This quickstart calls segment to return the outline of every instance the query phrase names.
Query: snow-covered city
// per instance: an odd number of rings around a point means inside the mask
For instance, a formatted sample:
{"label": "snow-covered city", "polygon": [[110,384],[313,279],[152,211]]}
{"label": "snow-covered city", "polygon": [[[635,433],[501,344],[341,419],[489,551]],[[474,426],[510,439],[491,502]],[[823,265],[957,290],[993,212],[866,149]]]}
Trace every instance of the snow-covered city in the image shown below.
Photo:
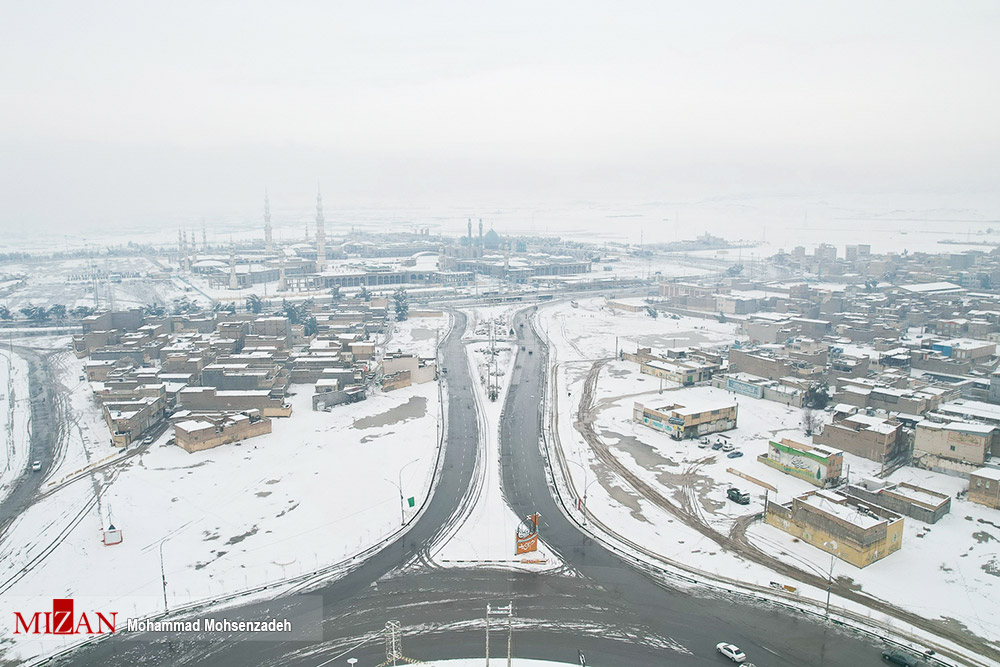
{"label": "snow-covered city", "polygon": [[439,3],[68,3],[12,3],[0,9],[0,85],[0,433],[0,666],[383,667],[402,665],[557,667],[864,667],[1000,667],[1000,134],[996,118],[1000,12],[993,2],[674,2],[470,5]]}

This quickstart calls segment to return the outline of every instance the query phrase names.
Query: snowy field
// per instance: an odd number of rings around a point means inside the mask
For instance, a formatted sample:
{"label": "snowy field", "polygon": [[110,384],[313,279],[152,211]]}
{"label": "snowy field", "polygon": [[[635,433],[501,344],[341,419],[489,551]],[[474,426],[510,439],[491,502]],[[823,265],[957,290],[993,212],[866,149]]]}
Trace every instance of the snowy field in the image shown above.
{"label": "snowy field", "polygon": [[[680,510],[692,514],[711,531],[728,536],[739,518],[763,511],[765,490],[729,470],[747,474],[779,489],[767,499],[782,502],[817,487],[757,462],[756,457],[766,452],[768,440],[786,437],[808,444],[813,441],[802,429],[802,410],[709,387],[683,388],[640,373],[636,363],[607,360],[601,369],[591,411],[594,431],[618,461]],[[596,360],[614,356],[606,311],[594,312],[592,305],[582,301],[578,310],[561,304],[541,310],[540,320],[555,345],[557,430],[578,497],[586,494],[590,516],[625,538],[672,560],[724,578],[766,586],[773,581],[797,586],[800,595],[823,600],[826,592],[783,579],[773,571],[723,549],[710,535],[682,523],[675,514],[650,502],[597,457],[575,425],[584,384]],[[933,526],[906,517],[902,550],[863,569],[839,560],[834,563],[834,577],[860,587],[865,593],[930,617],[956,620],[981,637],[1000,637],[998,588],[1000,584],[1000,519],[996,512],[954,497],[968,481],[912,468],[901,468],[888,481],[907,481],[952,496],[952,512]],[[724,452],[699,447],[697,441],[678,441],[632,420],[633,403],[655,407],[683,403],[738,402],[738,428],[709,437],[731,443],[744,456],[730,460]],[[644,315],[617,312],[614,316],[621,331],[630,331],[631,351],[638,345],[660,348],[687,344],[693,338],[724,339],[720,324],[705,320],[654,320]],[[746,539],[757,548],[820,576],[829,576],[830,556],[764,523],[749,526]],[[845,453],[852,481],[879,473],[879,464]],[[725,494],[730,485],[750,493],[751,503],[746,507],[729,501]],[[661,322],[672,329],[668,334],[654,330]],[[921,587],[911,585],[917,573]],[[682,331],[685,323],[694,335]]]}
{"label": "snowy field", "polygon": [[0,447],[0,500],[7,496],[14,481],[22,474],[29,474],[29,459],[30,441],[28,428],[30,413],[28,378],[28,365],[22,358],[4,349],[0,349],[0,419],[0,433],[2,433],[2,447]]}
{"label": "snowy field", "polygon": [[[13,312],[29,305],[45,307],[61,304],[70,309],[80,306],[108,308],[113,301],[116,308],[140,307],[154,303],[170,306],[173,299],[185,296],[192,299],[198,294],[186,294],[182,286],[170,280],[153,280],[145,276],[151,272],[160,270],[163,265],[159,259],[142,257],[97,257],[92,261],[85,258],[40,260],[31,262],[5,264],[3,268],[5,274],[22,274],[27,276],[26,284],[10,293],[2,302]],[[103,276],[113,273],[124,275],[121,281],[113,283],[103,278],[94,283],[89,276],[95,272]]]}
{"label": "snowy field", "polygon": [[[385,539],[414,518],[430,491],[438,451],[436,434],[440,408],[437,384],[430,382],[386,393],[375,393],[361,403],[315,412],[311,410],[312,385],[291,385],[289,400],[294,409],[290,418],[272,420],[273,433],[191,454],[167,443],[172,428],[143,452],[90,475],[82,475],[34,504],[13,523],[0,548],[0,613],[50,606],[52,597],[76,597],[96,608],[114,608],[124,616],[142,616],[162,611],[161,550],[169,608],[274,583],[348,559]],[[85,422],[107,443],[106,428],[87,384],[76,381],[67,395],[76,430]],[[448,318],[414,318],[398,325],[396,342],[404,348],[444,332]],[[34,642],[17,641],[12,649],[20,659],[62,649],[60,639]],[[50,479],[87,459],[83,438],[67,444],[62,466]],[[124,541],[112,547],[101,544],[102,530],[111,524],[123,531]],[[69,359],[63,380],[77,380],[79,360]]]}

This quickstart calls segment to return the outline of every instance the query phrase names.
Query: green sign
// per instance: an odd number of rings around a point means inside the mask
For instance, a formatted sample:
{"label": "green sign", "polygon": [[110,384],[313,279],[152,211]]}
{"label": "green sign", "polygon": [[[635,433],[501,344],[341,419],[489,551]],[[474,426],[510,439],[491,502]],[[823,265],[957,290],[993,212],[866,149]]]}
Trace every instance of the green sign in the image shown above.
{"label": "green sign", "polygon": [[409,497],[407,503],[408,501],[408,505],[410,508],[414,507],[415,503],[415,498],[413,497]]}

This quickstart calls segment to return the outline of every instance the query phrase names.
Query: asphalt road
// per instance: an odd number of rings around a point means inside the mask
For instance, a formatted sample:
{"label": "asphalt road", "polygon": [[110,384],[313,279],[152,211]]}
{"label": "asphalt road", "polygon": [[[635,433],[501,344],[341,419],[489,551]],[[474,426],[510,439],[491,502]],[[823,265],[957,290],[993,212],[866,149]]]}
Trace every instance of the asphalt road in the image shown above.
{"label": "asphalt road", "polygon": [[[45,472],[52,469],[58,437],[58,427],[54,412],[57,401],[55,382],[47,367],[47,358],[52,354],[27,347],[15,346],[15,352],[28,362],[28,390],[30,397],[31,427],[28,466],[16,480],[11,491],[0,504],[0,537],[12,521],[33,502],[45,477]],[[32,461],[42,462],[42,472],[33,472],[30,467]],[[16,396],[17,401],[23,400],[25,396]]]}
{"label": "asphalt road", "polygon": [[[445,570],[426,562],[426,549],[463,507],[474,472],[478,434],[468,368],[460,341],[466,318],[458,314],[455,329],[442,349],[451,399],[448,408],[449,429],[440,481],[427,508],[407,533],[342,578],[319,588],[324,604],[324,639],[323,643],[174,641],[126,642],[118,638],[78,650],[59,664],[92,665],[176,664],[181,665],[345,665],[348,657],[357,657],[361,667],[376,665],[385,660],[385,648],[377,633],[390,618],[402,623],[404,654],[415,659],[482,656],[485,636],[482,627],[486,604],[513,601],[516,617],[514,644],[516,656],[576,662],[578,649],[586,654],[588,664],[642,667],[657,665],[732,665],[714,651],[715,644],[724,640],[741,646],[756,665],[856,667],[881,664],[878,647],[856,636],[781,610],[716,595],[696,596],[658,584],[579,532],[560,512],[550,494],[539,444],[539,419],[544,363],[541,344],[528,326],[514,326],[519,336],[517,362],[501,428],[504,492],[519,515],[540,511],[542,537],[567,567],[547,574],[486,568]],[[497,631],[490,652],[498,658],[505,649],[505,638]],[[278,612],[281,599],[268,604]],[[367,638],[367,643],[344,652]]]}

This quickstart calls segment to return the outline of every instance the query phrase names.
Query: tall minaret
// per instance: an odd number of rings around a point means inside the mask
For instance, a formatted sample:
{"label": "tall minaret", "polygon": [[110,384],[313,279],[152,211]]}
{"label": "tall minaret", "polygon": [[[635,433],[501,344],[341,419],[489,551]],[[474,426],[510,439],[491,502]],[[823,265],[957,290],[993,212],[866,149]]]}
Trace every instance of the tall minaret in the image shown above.
{"label": "tall minaret", "polygon": [[230,256],[230,260],[229,262],[230,266],[229,289],[237,289],[238,285],[236,273],[235,254],[234,245],[231,240]]}
{"label": "tall minaret", "polygon": [[182,232],[180,228],[178,230],[178,252],[183,254]]}
{"label": "tall minaret", "polygon": [[469,246],[471,247],[472,243],[472,225],[471,218],[468,218],[468,229],[467,234]]}
{"label": "tall minaret", "polygon": [[272,229],[270,212],[268,194],[265,189],[264,216],[265,251],[270,254],[273,250],[272,233]]}
{"label": "tall minaret", "polygon": [[206,252],[208,247],[207,242],[207,237],[206,224],[204,219],[202,219],[202,250]]}
{"label": "tall minaret", "polygon": [[316,266],[316,271],[321,272],[325,269],[326,261],[325,234],[325,223],[323,213],[321,193],[318,191],[317,195],[316,218],[317,263]]}
{"label": "tall minaret", "polygon": [[479,219],[479,225],[478,229],[479,233],[479,246],[482,247],[483,245],[483,224],[482,219]]}

